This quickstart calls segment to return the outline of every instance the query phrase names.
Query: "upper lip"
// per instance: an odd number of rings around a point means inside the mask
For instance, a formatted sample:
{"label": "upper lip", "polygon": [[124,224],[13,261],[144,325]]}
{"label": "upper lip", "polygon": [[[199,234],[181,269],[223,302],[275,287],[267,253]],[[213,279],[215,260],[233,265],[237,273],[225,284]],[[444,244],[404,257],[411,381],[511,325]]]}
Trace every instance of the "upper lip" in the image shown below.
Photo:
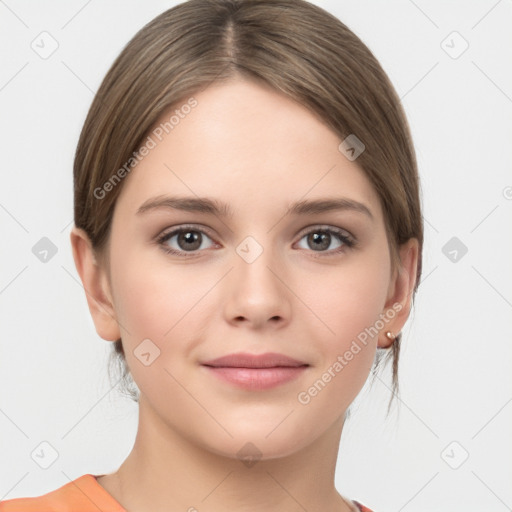
{"label": "upper lip", "polygon": [[308,366],[307,363],[300,361],[278,353],[253,354],[247,353],[234,353],[204,362],[203,365],[215,367],[265,368],[280,367],[293,367]]}

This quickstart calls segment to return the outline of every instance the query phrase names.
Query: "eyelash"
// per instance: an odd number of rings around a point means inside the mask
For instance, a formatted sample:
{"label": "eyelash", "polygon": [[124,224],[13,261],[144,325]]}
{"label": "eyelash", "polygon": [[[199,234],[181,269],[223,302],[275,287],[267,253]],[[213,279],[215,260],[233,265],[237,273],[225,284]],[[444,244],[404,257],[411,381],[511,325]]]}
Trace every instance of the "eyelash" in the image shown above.
{"label": "eyelash", "polygon": [[[299,241],[309,234],[317,232],[328,233],[338,238],[342,245],[338,248],[327,251],[317,251],[309,250],[313,253],[317,253],[316,257],[322,257],[336,255],[349,249],[353,249],[357,244],[357,240],[351,235],[344,230],[338,228],[318,226],[314,226],[301,234]],[[169,247],[166,242],[174,236],[191,231],[200,233],[207,236],[213,241],[213,237],[205,230],[192,225],[183,225],[178,228],[176,228],[157,237],[156,242],[162,249],[165,253],[174,255],[185,258],[195,257],[202,251],[198,250],[192,251],[178,251]]]}

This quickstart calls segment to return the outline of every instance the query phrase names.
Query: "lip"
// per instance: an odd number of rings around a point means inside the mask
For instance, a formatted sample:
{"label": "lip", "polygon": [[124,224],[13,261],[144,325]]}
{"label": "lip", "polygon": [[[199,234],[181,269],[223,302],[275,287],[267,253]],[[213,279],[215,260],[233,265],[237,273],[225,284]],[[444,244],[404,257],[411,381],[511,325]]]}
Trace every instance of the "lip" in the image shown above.
{"label": "lip", "polygon": [[247,390],[266,390],[283,384],[300,376],[309,365],[303,362],[278,353],[267,353],[259,355],[244,353],[231,354],[202,363],[203,367],[220,379]]}
{"label": "lip", "polygon": [[278,353],[270,353],[259,354],[241,353],[234,353],[204,362],[203,365],[215,367],[261,368],[284,367],[297,367],[307,365],[306,363]]}

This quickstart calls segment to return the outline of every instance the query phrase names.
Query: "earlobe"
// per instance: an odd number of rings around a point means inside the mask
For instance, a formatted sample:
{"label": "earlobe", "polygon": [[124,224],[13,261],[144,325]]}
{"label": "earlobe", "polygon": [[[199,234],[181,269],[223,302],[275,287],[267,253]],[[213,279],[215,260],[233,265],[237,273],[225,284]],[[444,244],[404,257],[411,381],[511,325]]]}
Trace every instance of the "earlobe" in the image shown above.
{"label": "earlobe", "polygon": [[419,245],[417,240],[413,238],[400,247],[399,254],[401,262],[401,266],[397,269],[393,278],[390,283],[390,289],[386,303],[384,312],[389,321],[379,336],[378,345],[379,348],[390,348],[396,338],[400,333],[409,317],[416,280],[417,269],[419,254]]}
{"label": "earlobe", "polygon": [[115,341],[121,337],[118,323],[116,317],[111,291],[105,269],[97,261],[96,256],[89,238],[83,229],[74,226],[71,231],[70,238],[75,265],[85,291],[87,303],[98,334],[103,339],[109,341]]}
{"label": "earlobe", "polygon": [[386,331],[385,334],[388,340],[390,340],[392,343],[395,340],[396,336],[396,334],[391,331]]}

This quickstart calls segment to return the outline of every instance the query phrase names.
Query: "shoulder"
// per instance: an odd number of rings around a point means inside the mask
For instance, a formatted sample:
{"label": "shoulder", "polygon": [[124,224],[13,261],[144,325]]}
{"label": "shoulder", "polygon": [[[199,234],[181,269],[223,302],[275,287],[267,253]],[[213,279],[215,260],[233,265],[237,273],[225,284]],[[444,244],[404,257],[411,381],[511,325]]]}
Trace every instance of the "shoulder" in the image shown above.
{"label": "shoulder", "polygon": [[353,502],[360,511],[361,512],[373,512],[372,510],[358,502],[359,501],[353,500],[352,500]]}
{"label": "shoulder", "polygon": [[48,493],[36,497],[16,498],[8,500],[0,501],[0,512],[89,512],[92,510],[101,510],[104,512],[124,512],[122,508],[99,484],[96,480],[95,476],[91,474],[86,474]]}

